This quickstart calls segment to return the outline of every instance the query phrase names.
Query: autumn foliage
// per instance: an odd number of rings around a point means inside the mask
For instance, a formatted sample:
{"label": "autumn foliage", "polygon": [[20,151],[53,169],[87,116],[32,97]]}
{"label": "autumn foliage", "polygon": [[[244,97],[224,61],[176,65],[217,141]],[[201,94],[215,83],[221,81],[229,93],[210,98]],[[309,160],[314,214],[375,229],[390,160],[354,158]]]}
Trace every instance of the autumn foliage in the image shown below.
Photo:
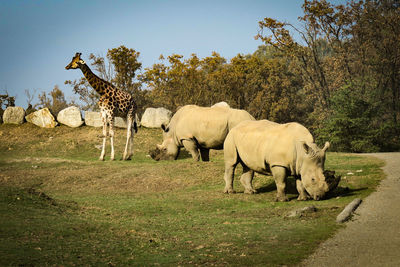
{"label": "autumn foliage", "polygon": [[[319,140],[331,140],[333,150],[356,152],[377,151],[391,151],[400,150],[400,3],[394,0],[370,1],[351,1],[344,5],[335,5],[325,0],[317,1],[305,0],[303,6],[304,14],[296,24],[278,21],[272,18],[266,18],[259,22],[259,32],[255,37],[264,43],[253,54],[245,55],[239,54],[228,61],[215,51],[209,57],[201,58],[194,54],[187,58],[177,54],[166,56],[161,55],[158,62],[151,67],[142,70],[138,52],[123,46],[108,50],[107,57],[109,65],[103,57],[90,56],[92,67],[105,78],[133,93],[142,109],[151,106],[162,106],[175,111],[178,107],[188,104],[208,106],[220,101],[226,101],[233,107],[247,110],[258,119],[267,119],[278,122],[298,121],[308,127]],[[97,96],[90,89],[84,79],[77,81],[67,81],[80,96],[87,106],[93,108]]]}

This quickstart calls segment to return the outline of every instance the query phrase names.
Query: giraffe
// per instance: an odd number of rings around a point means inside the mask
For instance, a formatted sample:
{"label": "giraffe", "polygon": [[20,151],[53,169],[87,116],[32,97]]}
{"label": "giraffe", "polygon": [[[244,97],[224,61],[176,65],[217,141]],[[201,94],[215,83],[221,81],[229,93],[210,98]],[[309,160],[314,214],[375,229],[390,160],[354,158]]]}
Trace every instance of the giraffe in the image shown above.
{"label": "giraffe", "polygon": [[85,62],[85,61],[80,58],[81,53],[76,53],[71,62],[65,67],[67,70],[79,68],[89,83],[96,91],[100,96],[98,104],[100,108],[101,115],[103,126],[103,144],[101,153],[99,159],[103,161],[105,156],[105,150],[107,134],[107,124],[109,124],[109,132],[111,148],[111,160],[114,160],[114,120],[115,116],[122,116],[126,118],[127,124],[127,136],[125,148],[123,155],[122,160],[130,160],[133,153],[132,151],[134,130],[137,133],[136,113],[137,107],[132,95],[125,91],[119,89],[110,83],[100,78],[94,74]]}

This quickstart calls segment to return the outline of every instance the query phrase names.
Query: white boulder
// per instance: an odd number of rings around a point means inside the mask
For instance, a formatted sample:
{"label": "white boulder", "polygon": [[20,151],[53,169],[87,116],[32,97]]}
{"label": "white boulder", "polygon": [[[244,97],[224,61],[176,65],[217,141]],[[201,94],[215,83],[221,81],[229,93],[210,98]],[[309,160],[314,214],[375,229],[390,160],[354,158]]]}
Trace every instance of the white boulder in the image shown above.
{"label": "white boulder", "polygon": [[8,124],[22,124],[24,121],[25,114],[25,110],[21,107],[7,107],[3,114],[3,123]]}
{"label": "white boulder", "polygon": [[172,112],[164,108],[147,108],[144,113],[140,122],[142,127],[143,126],[149,128],[160,128],[162,124],[168,124],[172,116]]}
{"label": "white boulder", "polygon": [[85,123],[87,126],[98,127],[102,127],[103,125],[100,112],[86,111],[85,112]]}
{"label": "white boulder", "polygon": [[126,119],[124,119],[121,117],[115,117],[114,122],[115,127],[122,128],[127,128],[127,126]]}
{"label": "white boulder", "polygon": [[74,106],[72,106],[64,109],[59,112],[57,116],[57,121],[62,124],[66,125],[73,128],[78,127],[82,125],[84,121],[82,119],[81,112],[79,108]]}
{"label": "white boulder", "polygon": [[25,117],[26,120],[31,123],[43,128],[53,128],[58,124],[48,108],[44,108],[29,114]]}
{"label": "white boulder", "polygon": [[[103,123],[101,117],[101,113],[99,112],[85,111],[85,123],[87,126],[98,127],[102,127],[103,125]],[[115,117],[114,120],[114,126],[120,128],[127,128],[127,125],[126,120],[120,117]]]}

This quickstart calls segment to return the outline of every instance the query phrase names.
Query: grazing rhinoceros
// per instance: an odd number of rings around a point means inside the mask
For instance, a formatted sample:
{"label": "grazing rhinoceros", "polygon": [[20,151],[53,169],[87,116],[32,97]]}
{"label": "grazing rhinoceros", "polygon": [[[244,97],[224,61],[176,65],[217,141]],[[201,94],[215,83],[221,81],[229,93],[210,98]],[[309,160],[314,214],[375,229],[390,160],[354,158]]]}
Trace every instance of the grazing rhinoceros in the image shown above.
{"label": "grazing rhinoceros", "polygon": [[314,141],[313,137],[305,127],[297,123],[292,123],[280,124],[265,120],[259,121],[246,121],[239,124],[230,131],[224,143],[225,174],[224,178],[226,184],[224,193],[233,193],[233,187],[234,171],[237,164],[241,163],[243,167],[243,173],[240,180],[245,189],[245,193],[254,193],[256,192],[252,185],[252,181],[255,171],[263,174],[272,173],[277,187],[277,201],[287,201],[288,199],[285,194],[286,181],[287,175],[293,175],[297,178],[296,185],[299,195],[298,200],[307,200],[309,194],[314,200],[319,200],[329,191],[330,187],[325,179],[324,172],[325,153],[330,144],[327,141],[323,149],[318,148]]}
{"label": "grazing rhinoceros", "polygon": [[222,149],[224,141],[230,129],[245,120],[255,120],[247,111],[223,107],[201,107],[194,105],[186,105],[179,109],[174,115],[167,126],[162,125],[163,133],[163,143],[157,146],[156,150],[149,153],[154,160],[167,159],[177,159],[181,146],[185,147],[188,152],[190,152],[194,160],[198,161],[201,155],[203,161],[209,161],[209,149]]}

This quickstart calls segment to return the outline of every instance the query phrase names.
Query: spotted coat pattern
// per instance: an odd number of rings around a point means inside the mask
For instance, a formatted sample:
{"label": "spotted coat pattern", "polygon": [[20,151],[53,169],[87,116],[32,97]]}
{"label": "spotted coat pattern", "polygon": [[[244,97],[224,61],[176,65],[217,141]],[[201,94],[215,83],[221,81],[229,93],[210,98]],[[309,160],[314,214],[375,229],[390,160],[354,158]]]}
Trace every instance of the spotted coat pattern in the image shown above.
{"label": "spotted coat pattern", "polygon": [[71,62],[71,63],[66,66],[66,69],[75,69],[79,68],[89,83],[98,94],[99,92],[100,98],[98,104],[100,108],[103,125],[103,142],[102,151],[100,156],[100,160],[104,160],[106,139],[107,135],[107,123],[109,126],[109,133],[111,144],[111,159],[114,160],[114,148],[113,143],[114,129],[114,120],[115,116],[119,116],[126,118],[128,129],[127,136],[127,140],[123,157],[124,160],[128,160],[132,155],[133,131],[137,132],[136,114],[137,106],[131,94],[125,91],[119,89],[109,82],[102,79],[95,75],[87,65],[80,57],[81,53],[76,53]]}

